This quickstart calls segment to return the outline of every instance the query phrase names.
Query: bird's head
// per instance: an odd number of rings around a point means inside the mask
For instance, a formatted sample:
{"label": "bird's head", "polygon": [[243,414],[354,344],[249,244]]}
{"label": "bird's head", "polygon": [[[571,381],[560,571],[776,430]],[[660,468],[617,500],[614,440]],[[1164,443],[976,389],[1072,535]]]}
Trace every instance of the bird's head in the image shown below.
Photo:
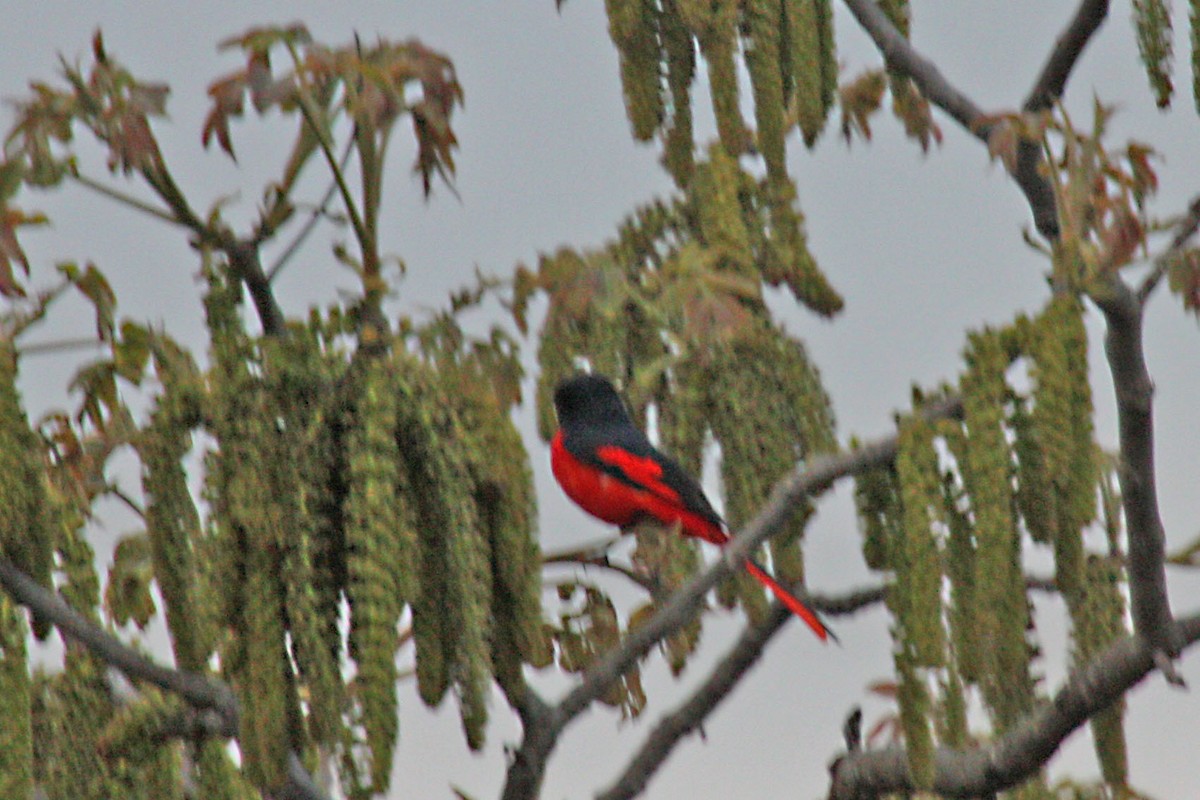
{"label": "bird's head", "polygon": [[600,424],[630,421],[628,411],[612,383],[605,377],[594,374],[578,374],[559,383],[555,391],[554,402],[560,425],[565,426],[580,423]]}

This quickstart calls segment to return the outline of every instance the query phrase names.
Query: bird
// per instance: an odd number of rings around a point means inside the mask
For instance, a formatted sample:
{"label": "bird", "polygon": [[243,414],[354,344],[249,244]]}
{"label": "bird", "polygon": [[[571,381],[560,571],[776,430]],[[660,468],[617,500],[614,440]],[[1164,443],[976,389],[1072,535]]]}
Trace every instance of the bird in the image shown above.
{"label": "bird", "polygon": [[[698,482],[669,456],[654,447],[632,419],[612,382],[600,374],[582,373],[566,378],[557,385],[553,399],[559,426],[551,441],[551,470],[565,494],[588,514],[624,530],[647,517],[678,528],[682,533],[723,547],[730,539],[728,527],[708,499]],[[752,558],[745,559],[743,567],[814,631],[820,640],[837,639],[810,607],[793,595]]]}

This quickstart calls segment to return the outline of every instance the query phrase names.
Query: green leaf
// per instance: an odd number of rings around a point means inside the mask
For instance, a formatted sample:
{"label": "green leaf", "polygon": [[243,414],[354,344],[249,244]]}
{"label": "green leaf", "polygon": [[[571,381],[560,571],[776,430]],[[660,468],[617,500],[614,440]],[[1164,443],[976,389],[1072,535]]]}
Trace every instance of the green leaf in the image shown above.
{"label": "green leaf", "polygon": [[140,630],[144,629],[157,610],[150,588],[154,576],[149,537],[143,532],[124,537],[117,545],[109,571],[108,582],[105,594],[105,602],[113,621],[123,626],[132,620]]}
{"label": "green leaf", "polygon": [[96,315],[97,334],[102,341],[111,341],[115,327],[114,318],[116,303],[115,295],[106,277],[94,264],[89,263],[84,273],[80,275],[75,271],[60,269],[95,307]]}

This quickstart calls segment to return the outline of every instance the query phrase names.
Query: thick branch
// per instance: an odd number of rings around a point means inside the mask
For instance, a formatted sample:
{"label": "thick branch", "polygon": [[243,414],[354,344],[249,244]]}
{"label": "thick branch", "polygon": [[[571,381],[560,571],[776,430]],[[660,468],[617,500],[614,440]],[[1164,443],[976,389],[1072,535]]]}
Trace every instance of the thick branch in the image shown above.
{"label": "thick branch", "polygon": [[[703,605],[704,596],[742,564],[751,552],[777,533],[799,506],[802,499],[825,490],[837,479],[888,463],[895,457],[897,437],[893,435],[849,452],[818,457],[804,468],[798,467],[778,482],[757,517],[726,545],[724,556],[704,572],[694,577],[645,623],[626,637],[621,644],[588,671],[581,682],[548,714],[543,727],[536,729],[526,727],[521,746],[514,754],[514,762],[510,767],[503,797],[507,800],[537,796],[516,792],[512,787],[515,780],[535,788],[540,785],[546,761],[557,742],[558,734],[593,702],[611,688],[630,667],[660,641],[687,624]],[[932,419],[961,415],[961,399],[951,398],[930,405],[924,413]]]}
{"label": "thick branch", "polygon": [[[1107,0],[1083,0],[1068,26],[1056,41],[1055,46],[1027,98],[1023,110],[1028,113],[1037,113],[1051,108],[1062,96],[1071,73],[1088,42],[1106,18],[1109,4]],[[1029,201],[1038,231],[1049,240],[1057,239],[1059,233],[1056,203],[1051,186],[1041,173],[1043,158],[1042,148],[1038,142],[1022,139],[1018,144],[1013,176]]]}
{"label": "thick branch", "polygon": [[[760,658],[766,645],[791,617],[792,613],[776,600],[761,624],[747,626],[734,646],[684,704],[661,719],[616,782],[607,790],[598,795],[598,800],[627,800],[640,794],[683,737],[695,731]],[[830,616],[850,614],[884,600],[885,590],[881,585],[833,597],[809,596],[805,599],[812,608]]]}
{"label": "thick branch", "polygon": [[1107,324],[1105,347],[1117,401],[1120,461],[1119,474],[1123,507],[1128,533],[1128,568],[1132,615],[1135,629],[1157,652],[1173,656],[1177,646],[1170,640],[1171,616],[1165,578],[1165,534],[1159,512],[1154,462],[1153,385],[1145,363],[1142,338],[1143,306],[1132,291],[1116,277],[1092,297],[1105,316]]}
{"label": "thick branch", "polygon": [[847,7],[875,43],[889,68],[903,73],[912,78],[926,98],[948,114],[970,133],[986,142],[991,127],[979,124],[985,113],[967,96],[949,82],[933,62],[922,56],[894,26],[874,0],[845,0]]}
{"label": "thick branch", "polygon": [[1055,46],[1037,79],[1024,105],[1024,110],[1031,112],[1047,110],[1063,95],[1072,70],[1089,41],[1105,20],[1109,9],[1109,0],[1082,0],[1072,20],[1055,42]]}
{"label": "thick branch", "polygon": [[1145,302],[1169,260],[1183,248],[1200,225],[1200,198],[1192,202],[1171,243],[1137,293],[1114,275],[1091,296],[1103,313],[1107,324],[1105,347],[1117,401],[1120,461],[1119,478],[1129,540],[1127,565],[1134,630],[1147,641],[1166,677],[1174,682],[1183,683],[1169,662],[1178,652],[1178,643],[1172,640],[1171,613],[1165,575],[1165,533],[1159,512],[1154,457],[1153,397],[1154,387],[1145,362],[1142,334]]}
{"label": "thick branch", "polygon": [[[662,718],[616,782],[607,790],[598,796],[598,800],[626,800],[641,794],[649,780],[665,761],[682,738],[697,729],[761,656],[766,645],[792,616],[776,601],[761,625],[747,627],[733,648],[680,708]],[[811,607],[827,616],[849,615],[883,602],[886,596],[886,587],[881,585],[867,587],[834,596],[808,595],[806,600]],[[1026,577],[1026,588],[1055,593],[1057,588],[1052,578]]]}
{"label": "thick branch", "polygon": [[56,594],[41,585],[6,559],[0,559],[0,585],[19,603],[56,626],[62,635],[81,644],[106,663],[120,670],[132,679],[142,680],[181,697],[193,707],[216,711],[223,719],[222,734],[229,737],[236,735],[238,728],[238,709],[236,699],[227,685],[202,675],[176,670],[161,666],[125,644],[71,607]]}
{"label": "thick branch", "polygon": [[[966,130],[987,144],[994,126],[978,106],[944,77],[935,64],[920,54],[904,36],[899,33],[873,0],[845,0],[847,6],[881,52],[889,68],[902,72],[914,80],[925,97],[952,117]],[[1083,0],[1069,25],[1059,37],[1024,106],[1025,111],[1039,111],[1048,108],[1062,95],[1071,72],[1084,48],[1107,15],[1108,0]],[[1040,172],[1041,151],[1035,142],[1020,142],[1012,176],[1027,199],[1037,230],[1049,240],[1057,239],[1059,232],[1056,205],[1052,189]]]}
{"label": "thick branch", "polygon": [[235,273],[245,285],[254,304],[265,334],[269,336],[282,336],[286,331],[284,314],[275,297],[270,281],[263,268],[258,244],[252,241],[233,241],[223,245]]}
{"label": "thick branch", "polygon": [[[933,792],[943,796],[959,798],[989,797],[1037,772],[1070,734],[1098,712],[1104,710],[1146,677],[1156,666],[1152,649],[1136,634],[1116,642],[1081,671],[1075,672],[1050,702],[1039,709],[1022,724],[986,748],[967,751],[939,749],[935,757],[936,774]],[[889,794],[915,791],[903,748],[891,747],[882,750],[862,751],[842,756],[831,767],[832,781],[828,800],[864,800]],[[1200,614],[1185,618],[1171,625],[1171,634],[1185,647],[1200,639]]]}
{"label": "thick branch", "polygon": [[[85,647],[95,656],[133,680],[141,680],[177,695],[206,717],[197,723],[205,732],[214,732],[225,737],[236,737],[239,726],[239,706],[235,695],[228,685],[215,678],[162,666],[125,644],[71,607],[56,594],[42,586],[7,559],[0,557],[0,585],[16,602],[55,625],[62,635]],[[274,795],[289,800],[328,800],[293,753],[289,759],[287,783]],[[217,716],[215,721],[208,719],[209,714]]]}
{"label": "thick branch", "polygon": [[502,800],[528,800],[538,797],[545,772],[546,762],[555,745],[561,727],[556,709],[551,707],[526,685],[521,697],[508,696],[509,702],[515,708],[522,723],[523,737],[521,748],[513,752],[506,776]]}

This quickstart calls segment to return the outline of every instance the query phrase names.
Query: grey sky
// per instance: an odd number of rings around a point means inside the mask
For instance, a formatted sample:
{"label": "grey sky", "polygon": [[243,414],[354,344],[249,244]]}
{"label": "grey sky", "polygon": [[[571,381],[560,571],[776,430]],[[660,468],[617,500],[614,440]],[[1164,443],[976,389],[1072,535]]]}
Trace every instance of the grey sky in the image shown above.
{"label": "grey sky", "polygon": [[[397,135],[386,192],[385,248],[404,257],[409,270],[397,303],[407,309],[442,306],[447,289],[469,280],[474,268],[501,275],[564,243],[581,248],[602,243],[625,212],[670,188],[654,148],[632,143],[622,105],[615,57],[599,0],[569,0],[558,15],[551,0],[411,2],[83,2],[10,0],[5,5],[6,42],[0,53],[0,97],[20,97],[29,78],[51,78],[58,56],[85,57],[94,28],[103,27],[108,50],[143,78],[171,83],[171,124],[157,128],[169,160],[197,206],[241,192],[229,215],[248,220],[261,182],[274,172],[291,131],[252,120],[234,125],[240,168],[198,145],[208,81],[238,66],[236,54],[217,54],[215,42],[255,24],[305,22],[316,38],[338,45],[353,36],[420,39],[454,59],[467,101],[458,121],[458,200],[442,186],[423,204],[403,135]],[[1029,216],[1018,192],[976,141],[939,115],[946,143],[924,157],[887,116],[880,116],[872,143],[846,147],[836,136],[836,118],[812,155],[791,139],[790,166],[797,177],[813,250],[848,307],[832,324],[798,312],[782,294],[774,306],[811,349],[833,398],[842,438],[883,434],[914,381],[927,386],[957,375],[965,330],[1006,320],[1045,301],[1044,262],[1020,241]],[[818,797],[826,787],[826,764],[839,747],[842,718],[853,704],[864,703],[868,725],[889,708],[865,693],[867,683],[891,675],[886,616],[876,611],[835,623],[843,645],[823,648],[800,625],[791,625],[773,644],[761,664],[706,725],[707,742],[689,739],[650,786],[649,797]],[[194,258],[179,232],[74,191],[24,200],[53,216],[55,229],[27,238],[36,276],[48,283],[54,260],[91,258],[107,272],[126,315],[162,322],[181,339],[202,343]],[[915,2],[914,40],[948,77],[987,110],[1018,107],[1074,2]],[[1080,123],[1089,123],[1093,92],[1119,105],[1112,144],[1134,135],[1166,153],[1158,211],[1180,210],[1194,192],[1199,126],[1188,95],[1186,34],[1180,31],[1177,110],[1164,116],[1154,109],[1136,57],[1127,3],[1118,3],[1069,86],[1068,106]],[[1200,389],[1197,325],[1163,291],[1150,307],[1146,350],[1157,387],[1160,487],[1169,542],[1177,547],[1196,535],[1196,460],[1200,439],[1194,408]],[[451,782],[478,798],[495,797],[503,775],[505,745],[517,741],[518,730],[497,693],[485,754],[467,754],[455,712],[431,714],[405,691],[394,797],[449,797]],[[568,731],[550,765],[544,796],[580,798],[611,781],[647,728],[723,651],[741,619],[717,613],[706,624],[704,653],[676,684],[659,665],[646,670],[650,704],[636,725],[596,710]],[[1152,677],[1131,696],[1129,724],[1133,784],[1161,799],[1199,796],[1197,700]],[[812,587],[830,591],[867,582],[846,486],[821,502],[808,540]],[[549,478],[544,450],[524,421],[538,480],[543,545],[549,548],[591,540],[607,532],[568,504]],[[280,299],[291,314],[334,297],[326,237],[316,237],[279,281]],[[60,405],[72,357],[44,357],[25,366],[24,387],[34,410]],[[879,57],[840,5],[835,22],[845,77],[879,63]],[[1063,679],[1061,602],[1038,602],[1040,637],[1053,657],[1040,664],[1051,690]],[[1110,381],[1100,353],[1100,324],[1091,314],[1094,375],[1102,443],[1116,440]],[[1086,730],[1071,738],[1053,772],[1095,776]],[[38,338],[83,334],[91,323],[82,304],[65,304]],[[1172,572],[1175,609],[1193,611],[1200,600],[1200,581]],[[133,526],[108,505],[106,537]],[[1200,679],[1193,657],[1181,670],[1194,684]],[[324,176],[310,182],[310,198],[324,189]],[[352,276],[342,273],[335,284],[352,289]]]}

